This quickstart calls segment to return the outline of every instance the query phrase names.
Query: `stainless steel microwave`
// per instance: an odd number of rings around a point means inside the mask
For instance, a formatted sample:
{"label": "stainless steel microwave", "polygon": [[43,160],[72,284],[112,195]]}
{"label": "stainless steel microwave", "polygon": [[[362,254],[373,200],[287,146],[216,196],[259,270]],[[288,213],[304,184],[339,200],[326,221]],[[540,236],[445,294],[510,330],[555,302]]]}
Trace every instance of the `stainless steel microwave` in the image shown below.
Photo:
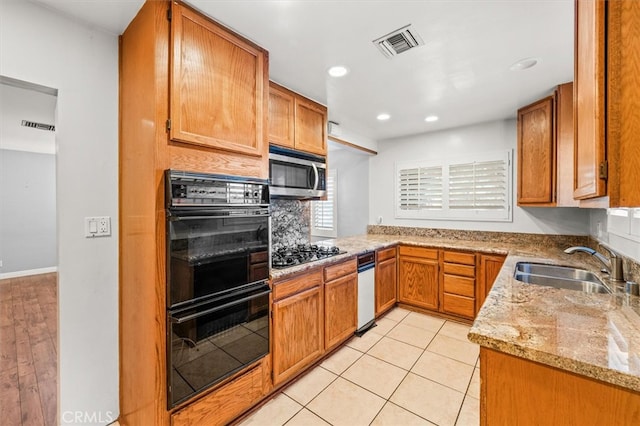
{"label": "stainless steel microwave", "polygon": [[320,199],[326,197],[326,158],[279,147],[271,146],[269,157],[270,181],[270,198],[305,199]]}

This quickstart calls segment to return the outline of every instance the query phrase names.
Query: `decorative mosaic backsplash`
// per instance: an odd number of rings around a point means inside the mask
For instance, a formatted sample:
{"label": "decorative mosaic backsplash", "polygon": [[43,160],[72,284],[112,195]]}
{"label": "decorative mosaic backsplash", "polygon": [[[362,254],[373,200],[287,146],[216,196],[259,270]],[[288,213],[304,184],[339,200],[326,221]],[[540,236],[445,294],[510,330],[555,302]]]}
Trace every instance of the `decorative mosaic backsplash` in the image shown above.
{"label": "decorative mosaic backsplash", "polygon": [[310,241],[310,201],[288,200],[271,200],[272,228],[272,249],[276,250],[281,247],[299,244],[308,244]]}

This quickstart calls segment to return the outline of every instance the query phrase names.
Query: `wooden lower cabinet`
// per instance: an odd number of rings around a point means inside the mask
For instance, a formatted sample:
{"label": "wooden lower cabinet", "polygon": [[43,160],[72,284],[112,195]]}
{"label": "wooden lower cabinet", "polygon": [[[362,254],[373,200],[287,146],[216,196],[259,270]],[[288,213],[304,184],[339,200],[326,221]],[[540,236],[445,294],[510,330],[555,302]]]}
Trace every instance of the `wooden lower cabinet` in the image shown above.
{"label": "wooden lower cabinet", "polygon": [[480,347],[480,358],[481,392],[480,399],[480,426],[506,425],[533,426],[578,425],[640,425],[640,393],[635,392],[589,378],[486,348]]}
{"label": "wooden lower cabinet", "polygon": [[406,246],[399,246],[399,253],[398,275],[399,281],[398,290],[399,294],[398,297],[399,301],[421,308],[433,310],[438,310],[439,304],[439,280],[438,273],[439,269],[438,254],[438,250],[418,247]]}
{"label": "wooden lower cabinet", "polygon": [[270,386],[264,386],[269,380],[269,362],[265,360],[240,376],[171,415],[171,426],[225,425],[250,407],[270,391]]}
{"label": "wooden lower cabinet", "polygon": [[484,301],[500,271],[505,260],[506,256],[500,255],[494,255],[480,254],[479,270],[476,293],[476,313],[479,311]]}
{"label": "wooden lower cabinet", "polygon": [[377,251],[377,261],[375,273],[375,316],[377,317],[390,309],[395,305],[397,298],[397,270],[396,247]]}
{"label": "wooden lower cabinet", "polygon": [[[273,381],[275,386],[285,381],[319,358],[324,353],[324,299],[321,271],[301,275],[281,283],[274,283],[274,301],[272,307],[272,333]],[[280,291],[279,286],[287,291]]]}
{"label": "wooden lower cabinet", "polygon": [[357,313],[357,291],[358,287],[357,264],[355,259],[342,264],[326,268],[325,275],[330,268],[341,268],[348,274],[324,283],[324,317],[325,325],[324,329],[325,333],[324,337],[325,347],[327,351],[335,347],[353,335],[357,327],[358,316]]}

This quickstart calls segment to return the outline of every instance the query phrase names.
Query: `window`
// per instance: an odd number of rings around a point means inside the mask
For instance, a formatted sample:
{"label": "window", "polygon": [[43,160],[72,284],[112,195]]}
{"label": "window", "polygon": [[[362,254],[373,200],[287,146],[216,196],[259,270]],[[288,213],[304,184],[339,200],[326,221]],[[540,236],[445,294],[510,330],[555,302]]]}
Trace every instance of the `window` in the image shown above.
{"label": "window", "polygon": [[607,223],[607,231],[610,233],[629,240],[640,242],[640,209],[612,208],[607,211],[608,216]]}
{"label": "window", "polygon": [[312,201],[311,206],[311,235],[332,238],[337,238],[337,172],[334,168],[327,171],[327,201]]}
{"label": "window", "polygon": [[403,218],[493,221],[511,221],[512,177],[511,150],[478,155],[471,159],[441,159],[428,161],[396,163],[396,218]]}

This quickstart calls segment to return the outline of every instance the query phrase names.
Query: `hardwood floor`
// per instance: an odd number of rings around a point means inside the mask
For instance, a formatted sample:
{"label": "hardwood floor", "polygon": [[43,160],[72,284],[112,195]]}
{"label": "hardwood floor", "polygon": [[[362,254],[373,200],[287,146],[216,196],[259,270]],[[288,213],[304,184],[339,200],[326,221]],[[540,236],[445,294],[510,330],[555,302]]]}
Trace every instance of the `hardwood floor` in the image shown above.
{"label": "hardwood floor", "polygon": [[55,425],[57,420],[57,274],[46,274],[0,280],[0,425]]}

